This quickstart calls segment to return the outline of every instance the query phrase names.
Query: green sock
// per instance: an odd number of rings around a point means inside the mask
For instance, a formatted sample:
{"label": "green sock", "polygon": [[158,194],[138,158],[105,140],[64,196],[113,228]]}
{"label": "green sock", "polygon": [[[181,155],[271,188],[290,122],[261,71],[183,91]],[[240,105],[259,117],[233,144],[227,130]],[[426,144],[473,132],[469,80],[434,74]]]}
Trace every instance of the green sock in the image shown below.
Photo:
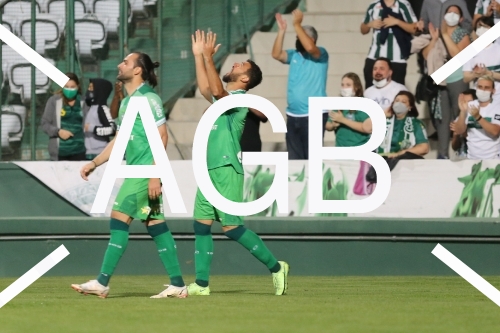
{"label": "green sock", "polygon": [[105,253],[104,258],[101,269],[101,273],[97,279],[100,284],[107,286],[112,275],[119,261],[126,249],[128,242],[129,230],[129,226],[127,223],[111,218],[110,223],[110,230],[111,234],[107,249]]}
{"label": "green sock", "polygon": [[267,266],[267,267],[271,272],[275,273],[280,270],[280,265],[277,260],[258,235],[242,226],[236,228],[225,232],[226,236],[236,241],[245,247],[255,257],[260,261]]}
{"label": "green sock", "polygon": [[208,287],[209,281],[210,268],[213,255],[214,246],[211,231],[211,226],[195,221],[193,225],[195,234],[195,262],[196,278],[195,283],[202,287]]}
{"label": "green sock", "polygon": [[185,285],[183,279],[177,255],[176,245],[172,235],[165,222],[153,225],[147,227],[148,232],[154,240],[156,244],[160,258],[170,278],[170,284],[178,287],[182,287]]}

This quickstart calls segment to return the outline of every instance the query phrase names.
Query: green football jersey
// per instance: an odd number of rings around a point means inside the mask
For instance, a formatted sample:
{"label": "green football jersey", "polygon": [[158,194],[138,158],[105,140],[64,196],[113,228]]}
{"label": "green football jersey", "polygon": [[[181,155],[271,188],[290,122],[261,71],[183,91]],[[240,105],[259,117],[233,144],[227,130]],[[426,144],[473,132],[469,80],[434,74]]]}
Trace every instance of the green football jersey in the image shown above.
{"label": "green football jersey", "polygon": [[[133,127],[126,150],[126,160],[128,165],[152,165],[153,161],[153,157],[142,121],[138,112]],[[153,115],[157,127],[165,123],[166,119],[161,99],[151,87],[145,84],[143,84],[132,94],[123,99],[120,106],[117,124],[118,131],[120,130],[120,126],[124,117],[127,107],[131,97],[139,97],[143,96],[147,98],[150,107],[150,111]]]}
{"label": "green football jersey", "polygon": [[[232,165],[237,173],[244,174],[241,158],[241,147],[240,142],[244,127],[246,118],[249,111],[248,107],[236,107],[225,112],[217,119],[213,126],[209,136],[207,148],[207,165],[209,170],[228,165]],[[245,94],[246,90],[237,90],[235,91],[230,91],[229,94]],[[212,99],[216,102],[215,98]]]}

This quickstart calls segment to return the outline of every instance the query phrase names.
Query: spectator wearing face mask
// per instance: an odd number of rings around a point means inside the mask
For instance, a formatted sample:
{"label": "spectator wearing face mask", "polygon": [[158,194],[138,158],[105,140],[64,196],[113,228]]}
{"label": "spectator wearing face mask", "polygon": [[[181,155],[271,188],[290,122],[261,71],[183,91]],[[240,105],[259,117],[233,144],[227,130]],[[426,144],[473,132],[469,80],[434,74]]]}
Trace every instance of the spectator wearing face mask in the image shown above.
{"label": "spectator wearing face mask", "polygon": [[[303,13],[299,10],[293,10],[293,24],[297,37],[295,50],[283,50],[283,44],[287,23],[280,14],[276,14],[279,30],[272,51],[273,58],[285,64],[290,65],[288,79],[287,106],[286,110],[287,118],[286,144],[290,160],[308,160],[309,141],[309,108],[308,101],[309,97],[326,97],[326,89],[329,55],[325,48],[316,46],[318,35],[316,29],[310,26],[302,26]],[[327,111],[324,111],[322,132],[324,133],[328,115]]]}
{"label": "spectator wearing face mask", "polygon": [[373,85],[365,91],[364,96],[365,97],[373,100],[380,105],[383,110],[387,113],[393,102],[396,95],[401,91],[408,91],[408,89],[403,85],[392,80],[392,64],[390,60],[386,58],[378,58],[375,62],[373,68]]}
{"label": "spectator wearing face mask", "polygon": [[[449,128],[451,121],[457,117],[459,112],[458,103],[458,97],[468,86],[464,81],[464,75],[461,67],[445,79],[445,87],[438,91],[437,95],[431,102],[431,112],[438,135],[438,159],[449,159],[450,132]],[[454,57],[467,47],[471,42],[468,31],[459,25],[463,20],[463,16],[461,8],[456,5],[451,5],[446,10],[443,22],[440,29],[434,27],[433,23],[429,24],[430,33],[433,41],[442,40],[445,46],[448,60]],[[431,42],[430,49],[436,42]]]}
{"label": "spectator wearing face mask", "polygon": [[372,71],[375,60],[380,57],[385,57],[392,61],[393,69],[393,74],[392,79],[397,82],[404,85],[407,71],[407,60],[410,56],[412,35],[416,30],[416,25],[417,19],[409,2],[405,0],[376,0],[371,3],[368,8],[360,28],[362,35],[369,33],[373,28],[372,44],[365,62],[364,70],[365,86],[366,89],[373,85],[372,80],[373,80]]}
{"label": "spectator wearing face mask", "polygon": [[[489,45],[465,64],[463,65],[464,78],[464,82],[468,83],[472,82],[477,83],[477,79],[485,75],[489,75],[495,79],[495,97],[500,99],[500,43],[497,41]],[[494,25],[492,17],[482,16],[476,23],[476,35],[480,37]]]}
{"label": "spectator wearing face mask", "polygon": [[467,137],[467,159],[481,160],[496,159],[500,158],[500,99],[494,99],[493,96],[495,92],[494,83],[494,79],[490,76],[485,75],[478,79],[476,92],[477,100],[468,103],[462,95],[459,102],[460,110],[460,114],[455,126],[457,134],[462,135],[466,133]]}
{"label": "spectator wearing face mask", "polygon": [[473,22],[474,27],[478,20],[483,17],[492,17],[494,24],[500,22],[500,2],[496,0],[478,0],[475,8]]}
{"label": "spectator wearing face mask", "polygon": [[116,133],[116,126],[113,120],[109,109],[107,105],[107,100],[113,88],[112,83],[104,79],[96,78],[90,80],[88,90],[85,96],[85,102],[89,109],[84,115],[84,129],[85,135],[86,157],[89,160],[93,160],[96,156],[100,154],[107,145],[111,138]]}
{"label": "spectator wearing face mask", "polygon": [[[459,159],[467,159],[467,142],[466,140],[467,136],[467,132],[459,135],[456,129],[456,124],[458,120],[458,116],[455,121],[450,124],[450,129],[452,132],[452,148],[456,154]],[[477,99],[476,92],[474,89],[466,89],[459,97],[459,102],[464,100],[467,104]]]}
{"label": "spectator wearing face mask", "polygon": [[463,14],[463,20],[461,23],[461,25],[465,30],[470,31],[472,30],[472,18],[469,12],[466,0],[424,0],[421,9],[419,22],[417,24],[417,29],[424,32],[430,30],[429,24],[431,23],[435,28],[440,29],[443,22],[443,18],[447,12],[447,9],[451,6],[458,6]]}
{"label": "spectator wearing face mask", "polygon": [[[361,111],[351,110],[338,110],[329,112],[329,118],[326,125],[326,130],[331,131],[335,131],[336,136],[335,147],[353,147],[363,145],[369,140],[372,129],[372,124],[371,120],[367,114]],[[340,92],[342,97],[363,97],[363,88],[359,76],[354,73],[348,73],[343,76],[341,83],[341,88]]]}
{"label": "spectator wearing face mask", "polygon": [[414,94],[406,91],[401,91],[395,98],[389,111],[386,124],[387,128],[385,139],[377,152],[390,158],[401,157],[405,154],[411,158],[412,155],[423,156],[429,152],[429,145],[426,131],[424,125],[418,118],[418,111],[416,107]]}
{"label": "spectator wearing face mask", "polygon": [[85,160],[85,149],[83,125],[83,111],[87,108],[81,95],[81,90],[78,77],[73,73],[65,73],[69,80],[63,88],[48,99],[41,120],[41,126],[43,130],[49,137],[49,141],[48,148],[51,161],[63,160],[72,161],[78,161]]}

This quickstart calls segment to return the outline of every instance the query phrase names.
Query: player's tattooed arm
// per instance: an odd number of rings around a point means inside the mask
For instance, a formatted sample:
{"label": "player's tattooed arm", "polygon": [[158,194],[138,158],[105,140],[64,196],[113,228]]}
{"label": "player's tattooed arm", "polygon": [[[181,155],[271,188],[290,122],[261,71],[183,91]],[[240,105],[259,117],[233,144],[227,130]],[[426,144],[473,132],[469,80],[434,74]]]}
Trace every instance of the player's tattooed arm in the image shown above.
{"label": "player's tattooed arm", "polygon": [[192,34],[192,49],[195,60],[196,75],[198,87],[202,95],[211,103],[212,101],[212,97],[208,81],[207,74],[204,62],[203,55],[203,48],[205,39],[205,35],[204,31],[197,30],[193,36]]}
{"label": "player's tattooed arm", "polygon": [[216,45],[216,34],[208,31],[206,38],[203,48],[203,58],[204,58],[211,95],[217,100],[226,96],[230,94],[224,89],[223,85],[216,68],[213,60],[213,56],[217,51],[221,44]]}

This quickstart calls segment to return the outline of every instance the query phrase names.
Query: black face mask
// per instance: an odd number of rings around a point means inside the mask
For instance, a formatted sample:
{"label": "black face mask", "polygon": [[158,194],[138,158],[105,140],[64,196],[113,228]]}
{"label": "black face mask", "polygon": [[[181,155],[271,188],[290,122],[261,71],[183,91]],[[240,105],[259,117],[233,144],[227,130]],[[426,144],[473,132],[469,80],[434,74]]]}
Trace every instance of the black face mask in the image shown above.
{"label": "black face mask", "polygon": [[297,39],[295,44],[296,48],[296,50],[300,53],[304,53],[306,51],[299,39]]}
{"label": "black face mask", "polygon": [[88,106],[91,106],[94,101],[94,95],[93,91],[88,91],[86,92],[85,101]]}

